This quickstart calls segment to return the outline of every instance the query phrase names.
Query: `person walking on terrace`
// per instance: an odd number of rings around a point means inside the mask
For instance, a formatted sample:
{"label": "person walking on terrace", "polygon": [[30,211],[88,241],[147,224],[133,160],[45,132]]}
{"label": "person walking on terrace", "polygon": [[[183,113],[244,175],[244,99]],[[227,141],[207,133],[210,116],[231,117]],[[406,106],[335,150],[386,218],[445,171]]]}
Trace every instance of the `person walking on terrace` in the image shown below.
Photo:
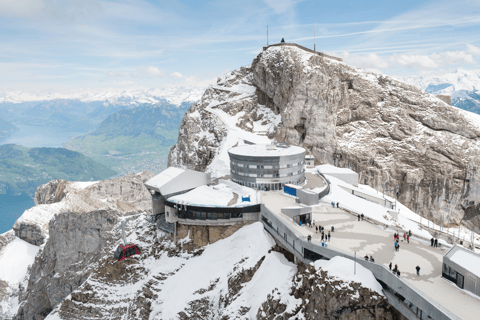
{"label": "person walking on terrace", "polygon": [[316,228],[316,233],[318,233],[318,226],[314,227]]}
{"label": "person walking on terrace", "polygon": [[419,265],[416,266],[417,276],[419,276],[420,269]]}
{"label": "person walking on terrace", "polygon": [[328,241],[330,242],[331,235],[329,230],[328,235]]}
{"label": "person walking on terrace", "polygon": [[356,216],[358,217],[358,221],[360,221],[360,215]]}
{"label": "person walking on terrace", "polygon": [[434,247],[437,247],[438,245],[438,239],[435,239],[434,242]]}
{"label": "person walking on terrace", "polygon": [[362,222],[364,219],[364,214],[362,212],[361,217]]}
{"label": "person walking on terrace", "polygon": [[431,238],[431,245],[433,248],[434,244],[434,238]]}
{"label": "person walking on terrace", "polygon": [[390,272],[392,269],[392,262],[390,262],[389,266]]}
{"label": "person walking on terrace", "polygon": [[407,243],[409,243],[410,236],[408,234],[407,237]]}
{"label": "person walking on terrace", "polygon": [[332,226],[331,229],[332,232],[334,232],[334,226]]}

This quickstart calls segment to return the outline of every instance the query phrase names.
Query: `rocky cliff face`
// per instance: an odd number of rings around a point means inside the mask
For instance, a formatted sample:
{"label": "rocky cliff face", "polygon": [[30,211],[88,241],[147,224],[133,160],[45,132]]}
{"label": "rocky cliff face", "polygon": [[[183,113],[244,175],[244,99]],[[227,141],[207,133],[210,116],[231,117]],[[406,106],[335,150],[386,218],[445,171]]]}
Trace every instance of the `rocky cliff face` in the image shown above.
{"label": "rocky cliff face", "polygon": [[13,228],[16,236],[34,245],[40,245],[44,243],[45,239],[48,235],[48,228],[50,219],[58,212],[67,211],[78,213],[89,212],[94,210],[108,208],[123,213],[132,213],[147,212],[151,211],[151,196],[147,189],[142,184],[155,175],[151,172],[143,172],[138,174],[125,176],[120,178],[95,182],[68,182],[64,180],[53,180],[46,184],[39,186],[35,194],[35,199],[36,207],[28,210],[17,220]]}
{"label": "rocky cliff face", "polygon": [[[250,139],[248,133],[265,136],[264,143],[272,140],[303,146],[315,155],[317,163],[329,163],[353,169],[359,173],[361,182],[382,191],[384,183],[387,191],[399,186],[398,199],[412,210],[439,223],[449,215],[452,226],[463,220],[469,226],[480,226],[480,176],[479,171],[480,131],[473,118],[466,116],[434,96],[392,78],[351,67],[341,62],[307,52],[295,47],[281,46],[268,48],[256,57],[251,66],[237,70],[219,79],[216,85],[209,88],[200,101],[187,112],[180,128],[179,140],[169,153],[169,165],[193,167],[198,170],[219,171],[223,175],[228,174],[228,156],[224,150]],[[257,120],[259,113],[267,115]]]}
{"label": "rocky cliff face", "polygon": [[290,308],[283,298],[279,294],[278,289],[271,293],[259,309],[257,315],[257,319],[265,320],[284,319],[290,319],[294,318],[310,320],[333,319],[360,319],[365,320],[369,319],[376,320],[382,319],[389,320],[402,320],[407,319],[391,306],[383,295],[364,287],[361,283],[351,281],[349,282],[334,277],[330,277],[327,272],[316,268],[312,265],[306,266],[302,265],[293,280],[293,285],[290,294],[300,301],[294,309]]}

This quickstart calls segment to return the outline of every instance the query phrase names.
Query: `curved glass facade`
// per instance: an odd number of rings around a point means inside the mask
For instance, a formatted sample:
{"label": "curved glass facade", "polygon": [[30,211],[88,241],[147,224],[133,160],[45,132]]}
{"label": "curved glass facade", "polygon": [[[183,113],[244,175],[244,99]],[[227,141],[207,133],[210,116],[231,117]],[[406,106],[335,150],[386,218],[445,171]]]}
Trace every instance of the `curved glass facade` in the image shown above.
{"label": "curved glass facade", "polygon": [[306,151],[304,150],[294,154],[290,153],[286,155],[270,156],[241,155],[229,152],[230,160],[230,166],[231,180],[241,185],[262,190],[281,190],[284,184],[299,184],[304,182],[305,178],[305,157]]}

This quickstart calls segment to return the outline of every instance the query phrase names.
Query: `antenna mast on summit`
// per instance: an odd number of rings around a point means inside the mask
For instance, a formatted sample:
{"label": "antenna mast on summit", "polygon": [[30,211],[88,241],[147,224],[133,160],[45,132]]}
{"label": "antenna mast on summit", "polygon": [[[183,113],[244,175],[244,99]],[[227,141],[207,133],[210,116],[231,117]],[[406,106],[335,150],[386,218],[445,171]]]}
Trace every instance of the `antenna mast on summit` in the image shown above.
{"label": "antenna mast on summit", "polygon": [[314,51],[316,51],[316,21],[314,24]]}
{"label": "antenna mast on summit", "polygon": [[268,45],[268,24],[267,26],[267,47]]}

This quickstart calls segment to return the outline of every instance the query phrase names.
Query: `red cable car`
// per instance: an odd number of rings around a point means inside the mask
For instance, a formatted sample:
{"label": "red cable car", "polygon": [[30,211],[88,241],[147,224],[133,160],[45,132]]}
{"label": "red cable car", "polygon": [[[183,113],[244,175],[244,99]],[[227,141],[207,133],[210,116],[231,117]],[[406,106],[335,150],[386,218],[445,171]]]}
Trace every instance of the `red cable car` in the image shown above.
{"label": "red cable car", "polygon": [[136,245],[132,244],[128,244],[124,246],[120,245],[118,246],[113,257],[119,261],[123,260],[128,257],[132,256],[136,254],[140,254],[142,252],[141,251]]}
{"label": "red cable car", "polygon": [[126,240],[125,231],[125,224],[134,217],[131,217],[126,219],[121,222],[122,232],[123,239],[124,245],[119,245],[116,250],[113,257],[119,261],[123,260],[128,257],[141,253],[141,251],[139,247],[131,243],[127,244]]}

